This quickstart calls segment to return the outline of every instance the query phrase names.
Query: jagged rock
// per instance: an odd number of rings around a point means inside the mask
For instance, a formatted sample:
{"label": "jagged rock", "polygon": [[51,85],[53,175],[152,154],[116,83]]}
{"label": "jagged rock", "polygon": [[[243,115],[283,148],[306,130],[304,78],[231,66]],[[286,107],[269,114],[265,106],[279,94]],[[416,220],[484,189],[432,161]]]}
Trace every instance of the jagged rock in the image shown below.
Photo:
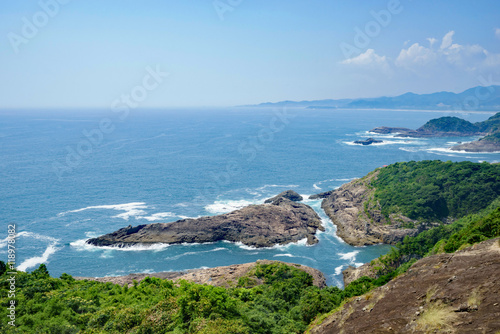
{"label": "jagged rock", "polygon": [[303,197],[299,194],[292,190],[287,190],[279,194],[274,197],[268,199],[263,203],[272,203],[278,199],[281,198],[285,198],[295,202],[302,201],[303,199]]}
{"label": "jagged rock", "polygon": [[278,244],[285,244],[306,239],[308,244],[314,244],[318,242],[315,234],[318,229],[324,230],[320,218],[312,208],[302,203],[297,203],[285,198],[281,197],[276,199],[270,204],[252,205],[223,215],[202,217],[195,219],[184,219],[169,223],[155,223],[133,227],[129,226],[105,235],[87,240],[88,244],[99,246],[111,246],[124,247],[139,244],[163,243],[168,244],[191,243],[200,243],[222,241],[241,242],[246,245],[257,247],[268,247]]}
{"label": "jagged rock", "polygon": [[369,138],[365,140],[362,140],[354,141],[355,144],[358,144],[366,146],[366,145],[370,145],[376,143],[383,143],[383,141],[374,139],[375,138]]}
{"label": "jagged rock", "polygon": [[372,179],[378,175],[378,170],[364,178],[352,181],[331,192],[322,202],[322,207],[326,213],[337,227],[337,235],[343,239],[346,243],[356,246],[371,245],[380,243],[395,244],[403,240],[405,236],[413,236],[430,226],[421,224],[416,228],[404,228],[404,224],[412,224],[416,222],[402,215],[391,215],[388,221],[378,208],[369,207],[365,207],[365,203],[371,198],[374,190],[366,186]]}
{"label": "jagged rock", "polygon": [[334,190],[330,190],[322,193],[316,194],[309,196],[309,199],[314,200],[319,199],[323,199],[327,197],[332,194]]}

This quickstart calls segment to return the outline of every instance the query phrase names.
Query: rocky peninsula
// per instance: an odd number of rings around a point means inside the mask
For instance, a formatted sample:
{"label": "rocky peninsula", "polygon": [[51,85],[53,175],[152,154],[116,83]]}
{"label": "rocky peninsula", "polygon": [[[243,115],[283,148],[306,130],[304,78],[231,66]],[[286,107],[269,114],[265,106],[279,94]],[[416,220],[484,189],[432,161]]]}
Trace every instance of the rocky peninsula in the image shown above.
{"label": "rocky peninsula", "polygon": [[141,225],[133,227],[129,226],[105,235],[87,240],[88,244],[99,246],[110,246],[123,247],[141,244],[165,243],[166,244],[201,243],[223,241],[240,242],[248,246],[259,247],[268,247],[296,242],[303,239],[307,239],[307,244],[311,245],[318,242],[316,235],[317,230],[324,230],[320,218],[312,208],[302,203],[295,202],[285,197],[277,195],[269,204],[253,205],[225,214],[214,216],[208,216],[195,219],[184,219],[168,223],[157,223]]}
{"label": "rocky peninsula", "polygon": [[419,228],[406,228],[403,226],[412,226],[415,222],[409,218],[399,214],[393,214],[389,216],[389,220],[382,214],[380,209],[377,205],[369,202],[373,196],[374,190],[370,185],[371,181],[379,175],[377,170],[363,178],[355,180],[343,185],[337,189],[318,196],[324,197],[322,204],[322,208],[336,226],[337,228],[337,235],[350,245],[357,246],[372,245],[381,243],[394,244],[403,240],[405,236],[413,236],[419,233]]}
{"label": "rocky peninsula", "polygon": [[413,137],[417,138],[440,137],[460,137],[483,136],[483,138],[473,142],[456,145],[450,148],[451,150],[478,153],[484,152],[488,153],[493,152],[500,152],[500,113],[497,113],[483,122],[472,123],[457,117],[450,117],[450,116],[433,119],[428,122],[421,127],[415,130],[407,128],[395,127],[387,127],[383,126],[372,129],[370,132],[381,134],[393,134],[397,137]]}
{"label": "rocky peninsula", "polygon": [[458,145],[452,147],[451,150],[457,151],[474,152],[472,153],[489,152],[489,153],[496,152],[500,152],[500,131],[495,133],[487,136],[476,141],[471,142]]}

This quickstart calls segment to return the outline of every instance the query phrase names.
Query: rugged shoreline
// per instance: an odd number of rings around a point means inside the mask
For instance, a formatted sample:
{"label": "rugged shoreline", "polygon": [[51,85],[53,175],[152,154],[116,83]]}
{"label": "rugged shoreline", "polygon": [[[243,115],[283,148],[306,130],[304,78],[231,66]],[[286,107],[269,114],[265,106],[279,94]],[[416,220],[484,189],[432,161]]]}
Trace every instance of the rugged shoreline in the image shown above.
{"label": "rugged shoreline", "polygon": [[373,245],[381,243],[394,244],[403,240],[405,236],[413,236],[419,233],[419,228],[403,228],[403,225],[416,223],[409,218],[402,215],[391,215],[388,222],[386,217],[382,215],[377,205],[371,202],[374,190],[369,188],[369,184],[373,178],[377,178],[378,172],[376,171],[371,173],[366,177],[352,181],[343,185],[339,188],[330,192],[318,195],[319,198],[323,197],[322,208],[336,226],[337,228],[337,235],[347,243],[353,246],[358,246]]}
{"label": "rugged shoreline", "polygon": [[312,245],[318,242],[316,235],[317,230],[324,230],[319,216],[312,208],[302,203],[298,203],[288,199],[291,192],[287,191],[273,198],[269,204],[253,205],[222,215],[201,217],[196,219],[184,219],[169,223],[157,223],[135,226],[129,226],[105,235],[87,240],[87,243],[96,246],[108,246],[123,247],[141,244],[147,244],[162,243],[166,244],[201,243],[222,241],[241,242],[247,246],[260,247],[270,247],[276,245],[282,245],[307,239],[307,244]]}

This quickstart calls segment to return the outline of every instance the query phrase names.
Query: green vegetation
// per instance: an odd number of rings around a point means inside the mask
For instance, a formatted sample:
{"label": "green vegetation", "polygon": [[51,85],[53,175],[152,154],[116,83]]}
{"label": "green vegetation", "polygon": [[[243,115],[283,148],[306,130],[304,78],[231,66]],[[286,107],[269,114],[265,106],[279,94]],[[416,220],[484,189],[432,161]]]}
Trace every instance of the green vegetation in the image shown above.
{"label": "green vegetation", "polygon": [[486,136],[480,139],[479,141],[489,141],[495,143],[500,143],[500,131],[499,131],[492,134]]}
{"label": "green vegetation", "polygon": [[195,284],[183,281],[178,284],[156,278],[147,278],[131,287],[91,281],[77,281],[65,273],[59,278],[51,278],[44,264],[31,273],[17,272],[16,297],[17,328],[11,328],[7,323],[8,289],[7,274],[0,275],[0,333],[213,333],[302,333],[317,315],[328,312],[339,305],[347,298],[363,294],[378,284],[371,279],[364,278],[351,284],[344,290],[334,287],[320,289],[312,285],[312,277],[299,269],[279,263],[257,265],[252,275],[265,283],[251,288],[226,288]]}
{"label": "green vegetation", "polygon": [[414,237],[407,237],[386,255],[380,257],[376,262],[382,265],[377,270],[377,276],[381,277],[394,276],[404,271],[417,259],[433,254],[446,252],[451,253],[482,241],[500,236],[500,197],[494,201],[486,208],[475,214],[472,214],[462,218],[449,225],[442,225],[425,231]]}
{"label": "green vegetation", "polygon": [[442,117],[435,119],[429,121],[420,128],[419,127],[418,131],[428,131],[435,132],[433,131],[442,132],[451,132],[474,133],[479,131],[479,127],[476,125],[470,122],[460,118],[447,116],[448,117]]}
{"label": "green vegetation", "polygon": [[457,117],[452,117],[448,116],[430,120],[416,131],[443,132],[448,132],[471,133],[489,133],[496,132],[500,130],[500,113],[497,113],[485,121],[473,123]]}
{"label": "green vegetation", "polygon": [[376,189],[374,195],[375,199],[379,202],[382,213],[386,216],[392,213],[400,213],[412,219],[429,222],[441,221],[447,217],[460,218],[485,208],[500,195],[500,164],[461,162],[457,163],[436,161],[423,161],[419,162],[411,161],[409,162],[396,163],[381,169],[377,178],[371,183]]}
{"label": "green vegetation", "polygon": [[491,116],[488,120],[481,122],[475,123],[474,125],[478,127],[480,132],[486,132],[490,133],[499,131],[500,129],[500,113],[496,113],[495,115]]}

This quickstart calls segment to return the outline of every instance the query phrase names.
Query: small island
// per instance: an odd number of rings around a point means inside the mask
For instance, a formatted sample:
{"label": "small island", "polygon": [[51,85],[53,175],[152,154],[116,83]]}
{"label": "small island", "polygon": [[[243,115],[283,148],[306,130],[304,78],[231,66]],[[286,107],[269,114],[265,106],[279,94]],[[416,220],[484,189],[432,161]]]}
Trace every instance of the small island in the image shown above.
{"label": "small island", "polygon": [[387,127],[383,126],[372,129],[370,132],[381,134],[395,134],[396,137],[411,137],[418,138],[441,137],[460,137],[483,136],[483,138],[473,142],[455,145],[450,150],[480,153],[483,152],[500,152],[500,113],[497,113],[485,121],[472,123],[457,117],[443,117],[431,120],[416,130],[398,127]]}
{"label": "small island", "polygon": [[383,141],[374,139],[375,138],[369,138],[365,140],[360,140],[354,141],[354,144],[365,145],[363,146],[379,143],[383,143]]}
{"label": "small island", "polygon": [[161,243],[170,244],[215,242],[220,241],[240,242],[247,246],[260,247],[270,247],[276,245],[282,245],[307,239],[307,244],[312,245],[318,242],[316,235],[317,230],[324,231],[320,218],[312,208],[302,203],[294,202],[286,197],[297,199],[298,194],[290,191],[286,191],[275,197],[269,203],[248,206],[242,209],[225,214],[214,216],[208,216],[195,219],[184,219],[169,223],[157,223],[135,226],[129,226],[105,235],[87,240],[88,244],[99,246],[108,246],[123,247],[141,244],[148,244]]}

